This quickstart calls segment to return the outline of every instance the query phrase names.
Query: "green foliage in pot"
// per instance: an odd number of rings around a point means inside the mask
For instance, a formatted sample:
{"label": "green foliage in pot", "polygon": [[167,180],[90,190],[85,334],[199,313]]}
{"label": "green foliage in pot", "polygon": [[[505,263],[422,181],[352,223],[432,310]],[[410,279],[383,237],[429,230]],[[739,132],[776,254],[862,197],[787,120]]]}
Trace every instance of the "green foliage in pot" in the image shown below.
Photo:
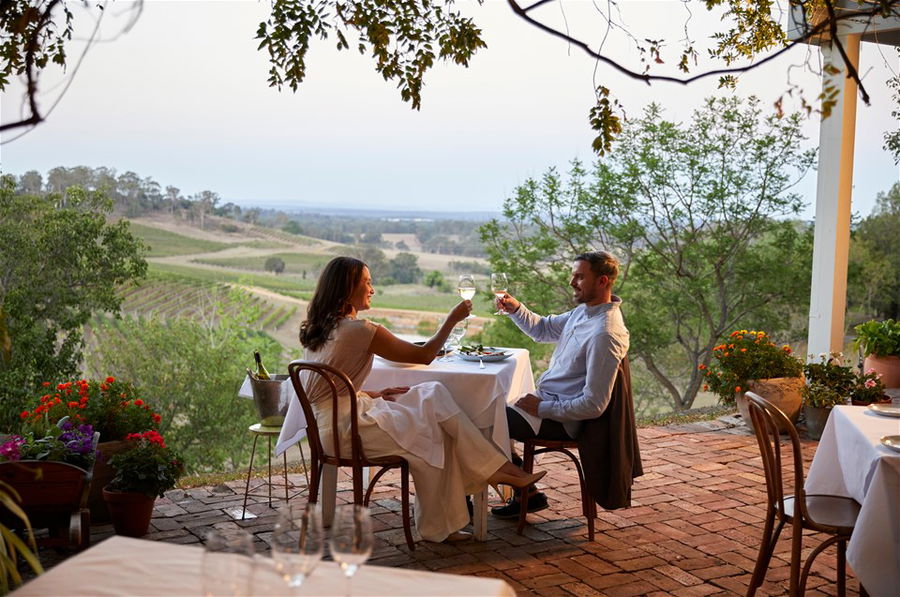
{"label": "green foliage in pot", "polygon": [[854,349],[862,349],[865,356],[885,357],[894,356],[900,356],[900,322],[892,319],[881,321],[872,320],[855,326],[857,337],[853,344]]}
{"label": "green foliage in pot", "polygon": [[143,493],[153,497],[162,497],[166,491],[175,487],[178,479],[184,472],[184,463],[175,451],[167,447],[163,438],[158,432],[151,430],[146,432],[131,434],[125,438],[131,445],[129,449],[113,456],[108,464],[115,470],[115,475],[107,487],[111,491]]}
{"label": "green foliage in pot", "polygon": [[28,543],[5,525],[0,524],[0,595],[4,595],[9,592],[10,588],[21,584],[23,580],[18,568],[20,558],[26,562],[37,575],[43,573],[43,568],[35,554],[37,549],[31,526],[27,516],[18,503],[18,496],[13,488],[0,481],[0,511],[5,510],[23,521]]}
{"label": "green foliage in pot", "polygon": [[803,365],[793,354],[789,345],[776,346],[763,331],[736,330],[730,334],[727,340],[713,348],[713,362],[708,368],[702,364],[698,367],[703,373],[705,380],[704,390],[716,393],[721,403],[730,405],[735,403],[735,394],[745,390],[749,381],[754,380],[787,377],[801,377]]}
{"label": "green foliage in pot", "polygon": [[843,356],[839,353],[826,354],[819,354],[819,362],[809,362],[802,367],[807,381],[801,391],[804,406],[829,408],[839,404],[846,404],[851,393],[857,384],[857,376],[850,365],[843,365]]}

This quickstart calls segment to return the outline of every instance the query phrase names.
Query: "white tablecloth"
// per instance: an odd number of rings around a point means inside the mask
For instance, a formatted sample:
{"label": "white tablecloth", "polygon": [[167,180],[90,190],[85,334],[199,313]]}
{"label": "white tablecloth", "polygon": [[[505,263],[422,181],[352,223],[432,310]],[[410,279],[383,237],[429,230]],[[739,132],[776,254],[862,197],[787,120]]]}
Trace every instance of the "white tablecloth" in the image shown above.
{"label": "white tablecloth", "polygon": [[[506,403],[535,389],[528,351],[524,349],[507,349],[514,355],[504,361],[484,363],[485,368],[481,369],[478,362],[466,361],[453,357],[448,361],[434,361],[428,365],[406,365],[393,363],[376,357],[370,374],[359,390],[378,390],[393,386],[409,386],[428,381],[439,381],[445,385],[459,406],[480,429],[491,429],[491,439],[509,457],[509,440],[505,409]],[[306,421],[298,399],[292,397],[276,448],[276,455],[279,455],[302,438],[305,434]],[[294,397],[292,385],[289,390]]]}
{"label": "white tablecloth", "polygon": [[[65,595],[69,597],[131,596],[190,597],[203,595],[203,548],[115,536],[67,560],[43,575],[27,583],[10,595],[16,597]],[[511,587],[503,580],[363,565],[352,580],[352,594],[361,596],[454,595],[516,596]],[[321,562],[296,593],[300,595],[345,595],[346,582],[337,565],[332,562]],[[279,576],[267,566],[257,565],[253,573],[253,595],[288,595],[292,593]]]}
{"label": "white tablecloth", "polygon": [[393,386],[409,386],[428,381],[439,381],[447,388],[459,406],[480,430],[490,430],[490,438],[506,455],[510,457],[509,433],[505,410],[507,402],[535,389],[528,351],[524,349],[506,349],[514,354],[504,361],[484,363],[484,369],[480,369],[478,361],[465,361],[453,356],[449,361],[435,361],[428,365],[400,365],[376,357],[372,370],[362,389],[377,390]]}
{"label": "white tablecloth", "polygon": [[847,559],[858,577],[872,597],[896,596],[900,590],[900,454],[880,444],[880,438],[886,435],[900,435],[900,419],[876,415],[864,407],[838,406],[833,409],[825,428],[807,478],[805,489],[808,494],[830,494],[852,497],[862,505],[856,528],[848,545]]}

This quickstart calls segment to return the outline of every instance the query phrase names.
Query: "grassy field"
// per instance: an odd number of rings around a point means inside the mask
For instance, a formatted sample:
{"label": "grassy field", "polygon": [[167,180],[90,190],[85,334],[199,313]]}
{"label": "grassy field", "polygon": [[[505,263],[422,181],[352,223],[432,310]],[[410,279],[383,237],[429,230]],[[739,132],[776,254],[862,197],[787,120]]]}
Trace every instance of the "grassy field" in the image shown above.
{"label": "grassy field", "polygon": [[297,298],[308,298],[309,294],[314,288],[315,280],[305,280],[292,276],[270,274],[264,273],[247,273],[231,271],[227,269],[217,270],[197,268],[173,264],[150,263],[150,272],[158,274],[168,274],[198,281],[205,282],[237,284],[256,286]]}
{"label": "grassy field", "polygon": [[285,262],[285,274],[292,274],[301,275],[305,272],[312,276],[319,271],[331,257],[321,254],[281,252],[266,256],[253,256],[226,258],[208,258],[196,259],[197,263],[202,263],[237,269],[246,270],[264,271],[265,261],[271,257],[278,257]]}
{"label": "grassy field", "polygon": [[151,247],[148,257],[164,257],[197,253],[217,251],[234,245],[189,237],[164,230],[131,222],[130,229],[135,235],[145,241]]}

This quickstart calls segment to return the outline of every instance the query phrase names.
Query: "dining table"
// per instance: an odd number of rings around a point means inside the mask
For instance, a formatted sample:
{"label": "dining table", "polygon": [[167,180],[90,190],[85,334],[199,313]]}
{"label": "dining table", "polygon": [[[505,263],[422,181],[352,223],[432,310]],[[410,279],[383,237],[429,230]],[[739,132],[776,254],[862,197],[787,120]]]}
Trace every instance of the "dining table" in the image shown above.
{"label": "dining table", "polygon": [[[441,382],[448,390],[459,407],[472,421],[506,456],[510,457],[510,441],[506,415],[506,405],[524,394],[536,390],[528,350],[519,348],[504,348],[509,357],[499,360],[479,359],[467,360],[458,354],[451,353],[426,365],[397,363],[376,356],[370,373],[360,389],[380,390],[386,387],[411,386],[425,382]],[[305,421],[298,399],[292,399],[288,408],[276,452],[296,443],[304,435]],[[320,502],[326,524],[331,520],[334,510],[337,476],[336,467],[326,466],[323,471]],[[487,489],[474,496],[473,533],[476,539],[485,540],[487,536]]]}
{"label": "dining table", "polygon": [[[226,594],[208,590],[208,574],[204,574],[205,558],[230,558],[229,566],[216,565],[215,570],[228,570],[237,575],[246,575],[246,591],[240,590],[236,594],[266,596],[301,595],[332,596],[399,596],[425,595],[442,596],[475,595],[514,597],[515,593],[508,583],[500,579],[456,575],[363,564],[348,583],[336,562],[320,562],[299,588],[291,590],[276,572],[270,557],[258,555],[253,558],[231,554],[205,555],[204,547],[113,536],[71,557],[13,591],[9,597],[46,597],[62,595],[69,597],[117,597],[124,596],[157,597],[185,597]],[[220,588],[222,579],[216,577],[215,587]]]}
{"label": "dining table", "polygon": [[833,408],[826,424],[807,477],[804,488],[807,494],[829,494],[853,498],[862,506],[847,548],[847,560],[860,582],[873,597],[896,596],[900,590],[900,453],[891,449],[882,442],[883,437],[900,436],[900,409],[841,405]]}

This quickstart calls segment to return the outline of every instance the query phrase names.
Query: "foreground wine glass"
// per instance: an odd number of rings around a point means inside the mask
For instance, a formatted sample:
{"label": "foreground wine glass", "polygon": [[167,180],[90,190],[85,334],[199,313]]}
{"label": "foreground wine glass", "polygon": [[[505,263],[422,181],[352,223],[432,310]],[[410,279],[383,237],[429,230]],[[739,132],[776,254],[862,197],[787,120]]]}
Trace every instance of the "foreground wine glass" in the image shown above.
{"label": "foreground wine glass", "polygon": [[246,597],[250,595],[254,551],[253,538],[251,534],[241,528],[228,528],[224,529],[215,529],[207,533],[204,538],[204,551],[202,565],[203,593],[205,597]]}
{"label": "foreground wine glass", "polygon": [[[462,299],[471,301],[475,296],[477,289],[473,276],[469,274],[464,274],[459,276],[459,282],[458,280],[457,290]],[[474,316],[470,313],[466,319],[470,319]]]}
{"label": "foreground wine glass", "polygon": [[337,509],[331,531],[330,549],[332,557],[340,566],[347,580],[347,595],[351,595],[351,588],[352,578],[358,569],[370,556],[373,548],[374,538],[370,516],[367,508],[357,505],[345,505]]}
{"label": "foreground wine glass", "polygon": [[308,506],[297,503],[287,505],[281,510],[274,528],[272,539],[272,556],[278,573],[290,587],[299,587],[320,561],[324,548],[324,539],[321,514],[318,506],[312,504]]}
{"label": "foreground wine glass", "polygon": [[[497,299],[501,299],[506,295],[508,288],[508,280],[507,273],[495,273],[491,274],[491,289]],[[497,315],[501,315],[505,314],[498,305],[498,310],[493,314]]]}

